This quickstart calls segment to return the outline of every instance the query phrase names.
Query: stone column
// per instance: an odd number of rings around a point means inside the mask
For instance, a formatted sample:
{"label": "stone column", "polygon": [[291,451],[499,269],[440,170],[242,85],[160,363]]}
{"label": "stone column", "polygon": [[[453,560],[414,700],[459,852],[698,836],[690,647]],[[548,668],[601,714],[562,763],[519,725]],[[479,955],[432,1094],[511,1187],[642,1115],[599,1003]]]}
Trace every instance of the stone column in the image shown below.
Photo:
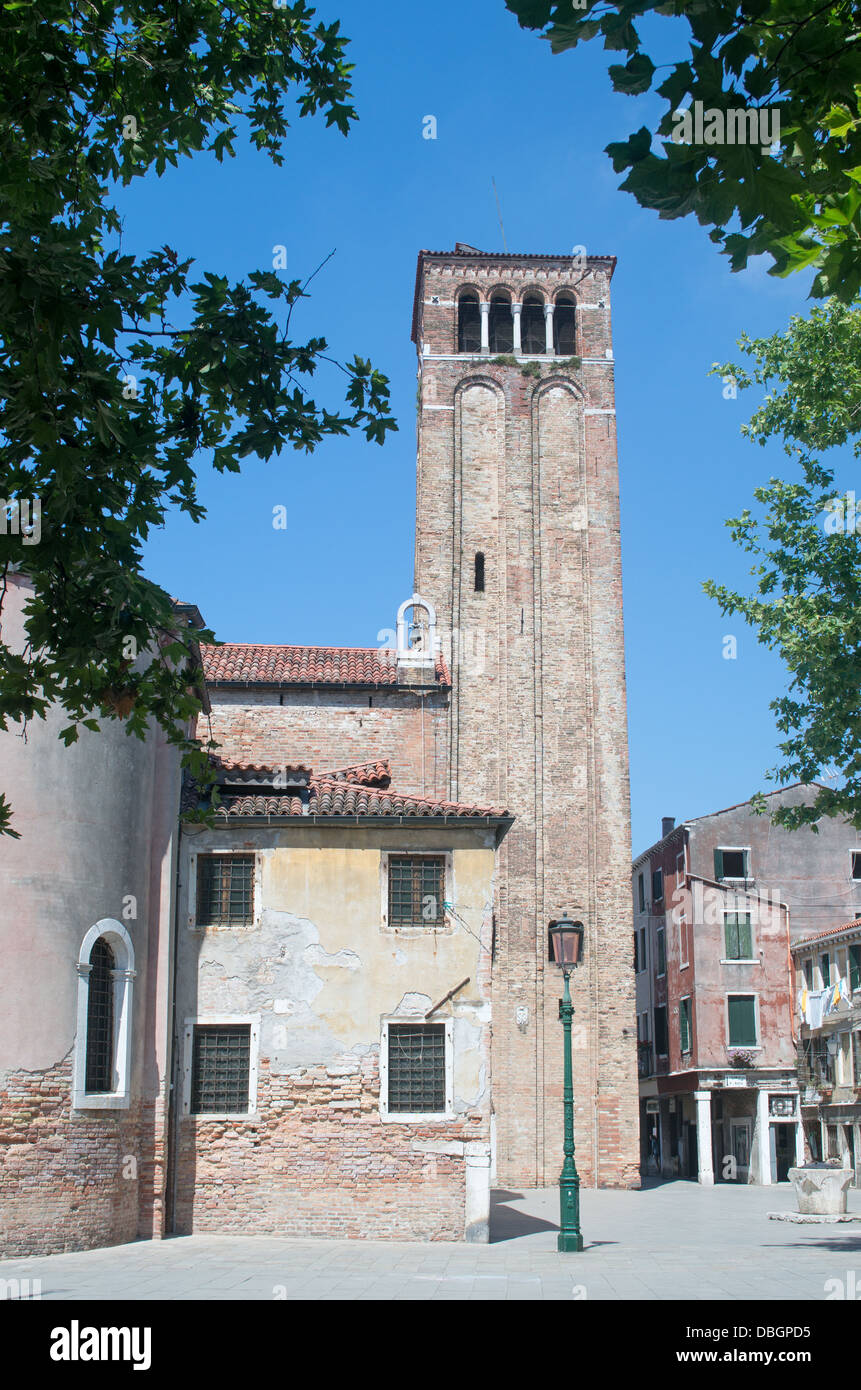
{"label": "stone column", "polygon": [[480,352],[485,355],[489,354],[489,323],[490,303],[487,301],[482,301],[479,305],[481,319],[480,326]]}
{"label": "stone column", "polygon": [[482,1243],[489,1241],[490,1199],[490,1179],[491,1159],[489,1145],[478,1142],[467,1142],[465,1157],[465,1238],[467,1242]]}
{"label": "stone column", "polygon": [[698,1181],[701,1185],[710,1186],[714,1185],[714,1177],[712,1153],[711,1092],[707,1091],[695,1091],[698,1159]]}
{"label": "stone column", "polygon": [[522,303],[512,302],[513,330],[513,354],[518,357],[522,352],[521,333],[521,315]]}
{"label": "stone column", "polygon": [[554,351],[553,322],[554,306],[552,303],[545,303],[544,307],[545,329],[545,349],[546,353],[552,355]]}
{"label": "stone column", "polygon": [[759,1180],[762,1185],[770,1185],[772,1181],[771,1174],[771,1165],[768,1102],[768,1090],[760,1087],[757,1091],[756,1131],[756,1140],[759,1164]]}
{"label": "stone column", "polygon": [[803,1165],[805,1160],[804,1151],[804,1134],[803,1125],[800,1115],[800,1095],[796,1099],[797,1112],[799,1117],[795,1124],[795,1166],[799,1167]]}

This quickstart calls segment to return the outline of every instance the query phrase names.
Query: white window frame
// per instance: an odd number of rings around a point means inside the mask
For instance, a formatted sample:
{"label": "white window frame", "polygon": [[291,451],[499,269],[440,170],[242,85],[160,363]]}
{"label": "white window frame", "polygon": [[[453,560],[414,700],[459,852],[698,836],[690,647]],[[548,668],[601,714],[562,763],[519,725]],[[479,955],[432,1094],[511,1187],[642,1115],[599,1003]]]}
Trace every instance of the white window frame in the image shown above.
{"label": "white window frame", "polygon": [[[103,918],[93,925],[84,936],[76,965],[78,976],[76,1030],[74,1055],[72,1107],[76,1110],[117,1110],[130,1108],[133,984],[136,974],[134,967],[134,950],[130,935],[124,925],[115,919]],[[89,1000],[90,957],[94,944],[103,937],[112,950],[116,963],[111,973],[113,980],[113,1087],[109,1093],[88,1093],[86,1088],[87,1041]]]}
{"label": "white window frame", "polygon": [[[436,1019],[426,1019],[420,1016],[408,1015],[393,1015],[381,1020],[380,1065],[380,1090],[379,1111],[382,1121],[389,1123],[422,1123],[445,1122],[455,1118],[454,1100],[454,1018]],[[445,1110],[429,1112],[388,1112],[388,1076],[389,1030],[391,1024],[402,1025],[440,1024],[444,1026],[445,1068]]]}
{"label": "white window frame", "polygon": [[411,858],[443,858],[443,902],[456,903],[456,893],[454,867],[454,851],[450,848],[423,849],[417,850],[411,846],[401,847],[390,847],[381,851],[380,864],[380,918],[382,931],[401,937],[423,938],[428,936],[453,935],[455,926],[442,907],[442,924],[415,927],[391,926],[388,920],[389,883],[389,862],[392,857],[407,856]]}
{"label": "white window frame", "polygon": [[688,947],[688,943],[687,920],[686,913],[683,909],[681,918],[679,922],[679,969],[687,969],[690,965],[690,955]]}
{"label": "white window frame", "polygon": [[[188,857],[189,871],[187,925],[189,929],[201,932],[229,931],[239,932],[252,930],[260,926],[262,902],[262,857],[260,853],[246,847],[232,845],[225,847],[214,847],[191,850]],[[253,855],[254,861],[252,890],[253,896],[251,925],[246,927],[217,923],[200,923],[196,921],[197,904],[198,860],[202,857],[223,857],[228,855]]]}
{"label": "white window frame", "polygon": [[[204,1121],[244,1118],[255,1118],[257,1114],[257,1097],[260,1029],[260,1013],[237,1015],[230,1014],[202,1015],[184,1018],[182,1114],[198,1121]],[[248,1109],[243,1111],[223,1112],[192,1112],[190,1107],[192,1079],[194,1027],[211,1026],[250,1025]]]}
{"label": "white window frame", "polygon": [[676,856],[676,889],[684,887],[686,878],[685,863],[686,857],[684,848],[681,853]]}
{"label": "white window frame", "polygon": [[[722,855],[726,853],[741,853],[746,856],[745,863],[748,869],[751,869],[752,859],[751,846],[742,846],[718,845],[716,847]],[[720,881],[730,883],[747,883],[753,880],[753,874],[738,876],[729,876],[724,873]]]}
{"label": "white window frame", "polygon": [[853,869],[853,861],[856,855],[861,859],[861,846],[857,846],[852,848],[848,851],[850,859],[849,872],[849,878],[850,882],[861,884],[861,876],[856,878],[852,871]]}

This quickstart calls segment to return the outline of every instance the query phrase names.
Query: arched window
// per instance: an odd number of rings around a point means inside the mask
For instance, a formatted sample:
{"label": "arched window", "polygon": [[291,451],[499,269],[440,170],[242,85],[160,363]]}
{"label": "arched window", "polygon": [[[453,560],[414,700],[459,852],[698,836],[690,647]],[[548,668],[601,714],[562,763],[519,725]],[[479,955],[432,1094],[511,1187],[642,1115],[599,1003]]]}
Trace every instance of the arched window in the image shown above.
{"label": "arched window", "polygon": [[481,336],[479,303],[478,296],[473,293],[464,293],[458,301],[458,353],[470,353],[480,351],[480,342]]}
{"label": "arched window", "polygon": [[74,1068],[73,1105],[75,1109],[129,1108],[130,1098],[132,992],[135,975],[133,946],[128,932],[121,922],[111,919],[100,919],[84,936],[77,963],[78,981],[77,1019]]}
{"label": "arched window", "polygon": [[491,353],[504,354],[511,354],[513,349],[513,322],[510,299],[508,295],[502,292],[497,292],[491,297],[489,319],[489,344]]}
{"label": "arched window", "polygon": [[575,320],[575,304],[573,298],[566,293],[557,297],[554,308],[554,351],[556,355],[566,357],[575,355],[576,345]]}
{"label": "arched window", "polygon": [[115,965],[113,952],[105,938],[101,936],[93,945],[90,955],[86,1048],[86,1089],[88,1093],[105,1093],[113,1090],[114,1056],[113,973]]}
{"label": "arched window", "polygon": [[526,355],[544,354],[546,347],[546,338],[543,300],[536,294],[528,294],[524,296],[521,317],[521,334],[522,352]]}

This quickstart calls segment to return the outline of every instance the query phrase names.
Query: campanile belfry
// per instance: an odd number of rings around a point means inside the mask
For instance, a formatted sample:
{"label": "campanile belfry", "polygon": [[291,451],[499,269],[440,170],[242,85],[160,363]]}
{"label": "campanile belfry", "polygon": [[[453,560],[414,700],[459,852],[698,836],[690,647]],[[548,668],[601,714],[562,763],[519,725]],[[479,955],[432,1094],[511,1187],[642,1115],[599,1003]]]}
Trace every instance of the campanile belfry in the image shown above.
{"label": "campanile belfry", "polygon": [[419,383],[415,588],[435,605],[440,629],[450,644],[453,686],[447,736],[448,795],[454,800],[506,807],[517,818],[500,850],[493,974],[493,1083],[497,1185],[537,1186],[556,1182],[562,1159],[562,1032],[556,1013],[562,978],[548,958],[548,924],[565,913],[585,924],[584,960],[573,977],[576,1162],[584,1184],[639,1186],[638,1112],[630,870],[629,794],[613,357],[609,317],[614,257],[484,253],[459,243],[454,251],[419,253],[413,321]]}

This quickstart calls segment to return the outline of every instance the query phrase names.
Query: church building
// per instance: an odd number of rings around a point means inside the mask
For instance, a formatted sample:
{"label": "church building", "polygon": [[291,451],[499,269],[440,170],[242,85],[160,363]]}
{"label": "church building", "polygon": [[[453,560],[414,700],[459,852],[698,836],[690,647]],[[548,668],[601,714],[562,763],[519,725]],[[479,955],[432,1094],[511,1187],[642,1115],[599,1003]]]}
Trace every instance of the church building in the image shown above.
{"label": "church building", "polygon": [[[559,971],[550,961],[548,927],[563,914],[585,924],[583,959],[572,980],[576,1159],[584,1185],[639,1186],[637,1053],[632,936],[628,767],[610,289],[614,257],[484,253],[459,243],[453,251],[419,253],[412,315],[419,383],[415,584],[398,609],[396,637],[384,647],[345,648],[229,643],[201,647],[205,708],[198,732],[217,741],[218,806],[209,825],[182,819],[199,800],[156,730],[131,767],[110,729],[59,755],[52,725],[15,744],[10,800],[27,808],[24,836],[4,859],[2,892],[16,913],[2,925],[7,992],[20,986],[19,1011],[0,1023],[0,1253],[71,1249],[196,1230],[405,1239],[488,1239],[490,1188],[555,1184],[562,1161],[562,1031],[558,1019]],[[120,792],[129,775],[145,778],[128,841]],[[56,826],[54,859],[33,859],[47,823]],[[202,625],[197,609],[182,604],[177,621]]]}

